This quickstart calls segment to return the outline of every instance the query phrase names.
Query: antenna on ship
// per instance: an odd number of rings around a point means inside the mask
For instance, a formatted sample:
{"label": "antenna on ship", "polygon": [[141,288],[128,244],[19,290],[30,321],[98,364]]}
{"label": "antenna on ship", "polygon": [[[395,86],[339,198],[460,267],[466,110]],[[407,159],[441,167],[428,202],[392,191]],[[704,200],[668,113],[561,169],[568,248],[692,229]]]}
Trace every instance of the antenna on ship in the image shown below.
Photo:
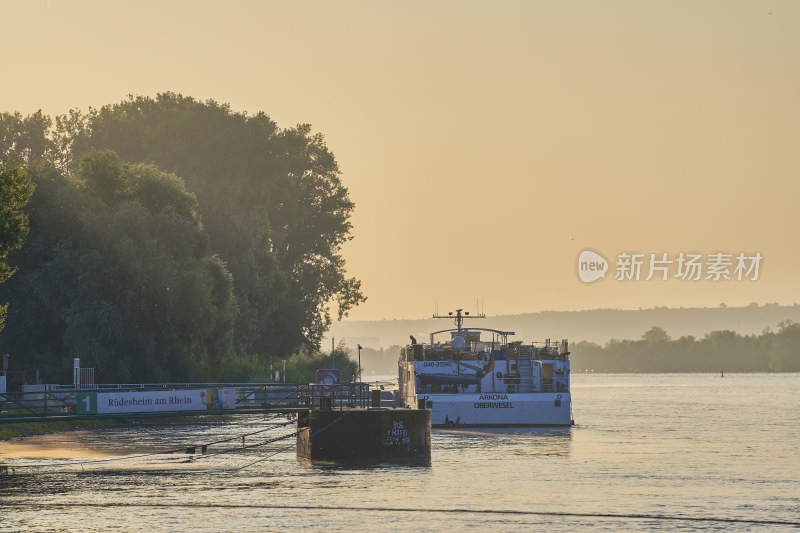
{"label": "antenna on ship", "polygon": [[455,312],[455,317],[452,311],[447,314],[449,315],[442,315],[434,314],[432,318],[453,318],[458,331],[461,331],[462,329],[463,320],[468,317],[471,318],[485,318],[485,315],[482,313],[475,315],[470,316],[470,312],[463,312],[463,309],[457,309]]}

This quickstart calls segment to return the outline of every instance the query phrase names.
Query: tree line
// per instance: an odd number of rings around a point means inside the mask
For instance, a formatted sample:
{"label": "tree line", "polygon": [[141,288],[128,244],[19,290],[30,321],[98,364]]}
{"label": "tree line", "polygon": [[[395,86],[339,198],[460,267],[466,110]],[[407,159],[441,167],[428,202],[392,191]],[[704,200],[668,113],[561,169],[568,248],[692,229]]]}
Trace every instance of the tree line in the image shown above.
{"label": "tree line", "polygon": [[[706,372],[800,372],[800,324],[789,320],[778,322],[775,332],[770,328],[763,330],[761,334],[741,335],[729,330],[712,331],[700,338],[689,335],[672,340],[664,328],[653,326],[638,340],[612,340],[602,345],[587,340],[570,344],[571,367],[573,372],[589,371],[615,373]],[[363,348],[362,353],[362,363],[367,373],[396,374],[401,346],[393,346],[385,349]]]}
{"label": "tree line", "polygon": [[[352,237],[350,218],[354,207],[336,161],[320,135],[304,124],[281,130],[263,111],[249,116],[212,100],[201,102],[172,92],[150,97],[137,96],[84,113],[74,110],[55,119],[43,114],[0,113],[0,150],[3,206],[0,239],[0,302],[8,305],[5,328],[0,333],[0,350],[12,354],[12,365],[30,372],[39,369],[44,380],[62,381],[73,357],[81,357],[82,365],[95,368],[97,382],[129,382],[246,380],[265,375],[267,362],[291,357],[306,358],[319,353],[319,343],[334,317],[341,318],[365,299],[358,280],[347,275],[341,248]],[[6,238],[5,228],[17,224],[16,238]],[[25,183],[15,189],[5,183]]]}
{"label": "tree line", "polygon": [[747,372],[800,372],[800,324],[790,321],[781,321],[777,326],[777,332],[768,327],[761,334],[741,335],[729,330],[714,331],[701,338],[686,335],[672,340],[663,328],[654,326],[644,334],[640,340],[612,340],[604,345],[591,342],[578,342],[571,346],[571,366],[573,371],[593,370],[599,372]]}

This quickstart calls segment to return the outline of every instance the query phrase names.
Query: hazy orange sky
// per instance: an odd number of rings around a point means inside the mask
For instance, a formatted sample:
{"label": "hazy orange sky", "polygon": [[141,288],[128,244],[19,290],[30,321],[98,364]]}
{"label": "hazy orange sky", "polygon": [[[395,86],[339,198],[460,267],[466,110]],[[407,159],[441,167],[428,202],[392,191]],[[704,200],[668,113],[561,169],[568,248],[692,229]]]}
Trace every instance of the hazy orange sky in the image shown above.
{"label": "hazy orange sky", "polygon": [[[229,102],[235,111],[264,111],[283,127],[306,122],[327,137],[357,207],[353,219],[355,239],[344,250],[349,272],[360,279],[369,300],[350,314],[354,320],[429,316],[438,297],[440,311],[475,305],[482,298],[487,314],[608,307],[705,306],[798,302],[800,248],[797,243],[800,160],[800,1],[643,2],[639,1],[348,2],[0,1],[0,45],[4,52],[0,110],[57,114],[121,101],[128,94],[154,95],[167,89],[197,98]],[[764,257],[758,281],[614,281],[614,258],[624,252],[659,253],[760,252]],[[576,257],[586,247],[600,252],[613,263],[607,278],[587,285],[577,278]]]}

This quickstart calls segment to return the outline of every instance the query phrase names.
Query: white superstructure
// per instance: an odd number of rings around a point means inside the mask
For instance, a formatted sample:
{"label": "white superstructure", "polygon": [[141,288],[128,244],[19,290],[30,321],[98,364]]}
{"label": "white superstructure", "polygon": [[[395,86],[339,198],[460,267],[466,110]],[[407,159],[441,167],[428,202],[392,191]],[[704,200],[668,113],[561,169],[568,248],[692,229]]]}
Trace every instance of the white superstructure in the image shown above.
{"label": "white superstructure", "polygon": [[[549,340],[541,343],[526,344],[507,340],[515,333],[485,328],[462,328],[464,318],[475,318],[459,309],[448,317],[454,319],[457,327],[432,333],[429,344],[419,344],[412,336],[412,344],[401,350],[399,365],[399,386],[404,406],[430,409],[432,425],[436,427],[479,426],[543,426],[572,424],[571,408],[569,355],[567,341],[551,344]],[[450,338],[443,342],[434,342],[436,334],[449,334]]]}

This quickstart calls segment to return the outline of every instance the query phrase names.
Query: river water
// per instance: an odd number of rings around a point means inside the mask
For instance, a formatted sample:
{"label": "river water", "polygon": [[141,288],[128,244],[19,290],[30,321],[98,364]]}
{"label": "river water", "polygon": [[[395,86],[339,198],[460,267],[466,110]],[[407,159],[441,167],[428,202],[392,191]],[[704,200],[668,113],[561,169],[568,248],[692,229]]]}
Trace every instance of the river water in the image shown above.
{"label": "river water", "polygon": [[[341,466],[309,464],[296,458],[292,439],[275,440],[294,431],[284,418],[268,419],[262,416],[193,419],[166,423],[145,422],[80,435],[106,455],[80,460],[6,460],[14,466],[14,474],[0,475],[0,531],[288,531],[298,529],[334,531],[370,530],[427,531],[634,531],[649,530],[800,531],[800,374],[648,375],[573,374],[573,428],[466,431],[433,430],[430,464]],[[208,447],[209,454],[193,461],[185,454],[142,456],[146,452],[226,440]],[[240,435],[262,431],[245,437],[245,450]]]}

